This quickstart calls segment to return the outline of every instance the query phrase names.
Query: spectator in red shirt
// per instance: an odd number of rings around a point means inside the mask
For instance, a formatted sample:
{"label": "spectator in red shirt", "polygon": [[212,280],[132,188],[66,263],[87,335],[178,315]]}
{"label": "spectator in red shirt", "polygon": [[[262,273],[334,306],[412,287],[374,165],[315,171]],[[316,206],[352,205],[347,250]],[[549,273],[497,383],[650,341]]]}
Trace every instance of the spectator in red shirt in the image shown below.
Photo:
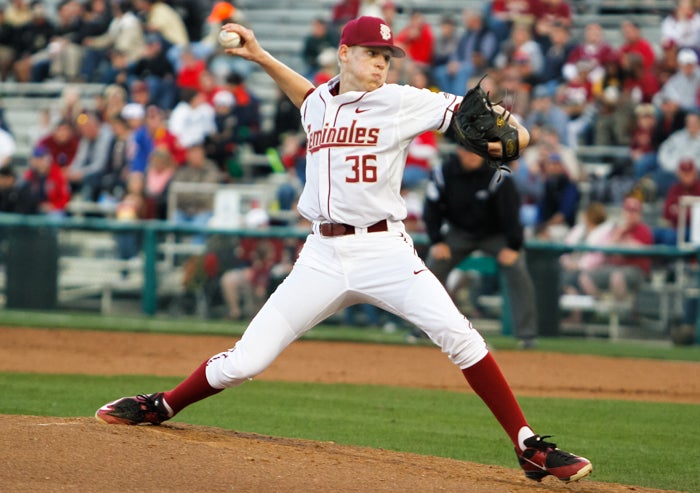
{"label": "spectator in red shirt", "polygon": [[206,65],[205,61],[197,58],[190,49],[184,48],[180,55],[180,65],[177,72],[176,85],[179,90],[186,89],[191,89],[196,91],[200,91],[200,74],[206,69]]}
{"label": "spectator in red shirt", "polygon": [[653,97],[660,89],[659,83],[650,70],[644,66],[644,61],[641,55],[635,52],[629,52],[622,55],[620,62],[625,75],[623,81],[623,91],[626,101],[634,104],[647,103],[651,102]]}
{"label": "spectator in red shirt", "polygon": [[[637,289],[650,272],[651,266],[651,260],[649,256],[610,254],[606,256],[605,264],[591,270],[582,272],[579,278],[579,283],[586,294],[600,298],[602,291],[610,289],[616,301],[628,301],[629,291]],[[601,238],[598,244],[602,246],[638,247],[653,244],[654,238],[651,228],[642,221],[642,204],[640,200],[631,196],[624,200],[621,219],[610,231],[606,238]]]}
{"label": "spectator in red shirt", "polygon": [[631,53],[638,53],[642,56],[644,71],[650,71],[655,61],[655,54],[653,46],[648,40],[643,37],[640,27],[635,21],[623,20],[620,26],[622,32],[625,40],[621,46],[619,51],[623,55]]}
{"label": "spectator in red shirt", "polygon": [[[680,198],[683,196],[700,196],[700,181],[698,178],[698,170],[695,161],[691,159],[684,159],[679,164],[677,174],[678,181],[672,185],[667,194],[665,199],[663,217],[669,222],[669,227],[660,227],[654,229],[654,242],[658,244],[664,244],[676,246],[678,237],[678,226],[680,210]],[[687,214],[686,235],[690,232],[690,214]]]}
{"label": "spectator in red shirt", "polygon": [[406,51],[408,58],[422,66],[430,66],[432,63],[434,36],[430,25],[423,14],[419,11],[412,11],[408,25],[397,34],[395,40],[396,44],[400,46]]}
{"label": "spectator in red shirt", "polygon": [[62,171],[53,159],[50,151],[46,146],[38,145],[33,150],[32,155],[29,161],[29,166],[24,175],[19,191],[19,195],[22,199],[22,203],[17,212],[27,214],[45,214],[62,218],[65,214],[65,209],[71,197],[69,185]]}

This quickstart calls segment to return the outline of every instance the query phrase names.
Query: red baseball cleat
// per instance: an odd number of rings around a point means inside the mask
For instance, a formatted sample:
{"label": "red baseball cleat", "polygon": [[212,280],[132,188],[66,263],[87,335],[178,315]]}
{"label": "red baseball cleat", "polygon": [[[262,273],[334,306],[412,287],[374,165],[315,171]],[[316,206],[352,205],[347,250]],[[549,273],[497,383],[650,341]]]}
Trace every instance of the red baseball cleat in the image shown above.
{"label": "red baseball cleat", "polygon": [[515,449],[520,465],[528,478],[540,482],[546,475],[552,475],[558,479],[567,483],[579,480],[591,473],[592,465],[589,460],[558,449],[555,444],[544,441],[544,439],[549,437],[536,435],[524,441],[526,448],[522,453]]}

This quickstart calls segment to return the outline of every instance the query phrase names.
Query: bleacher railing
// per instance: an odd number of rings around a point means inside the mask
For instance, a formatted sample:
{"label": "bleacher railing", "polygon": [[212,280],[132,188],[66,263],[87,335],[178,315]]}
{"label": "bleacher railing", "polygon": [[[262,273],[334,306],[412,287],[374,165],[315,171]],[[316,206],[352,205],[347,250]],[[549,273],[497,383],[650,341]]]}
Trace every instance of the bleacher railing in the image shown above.
{"label": "bleacher railing", "polygon": [[[277,226],[259,229],[237,228],[204,228],[188,225],[179,225],[166,221],[122,221],[113,219],[69,217],[58,219],[42,216],[32,216],[2,213],[0,217],[0,232],[5,232],[5,240],[18,228],[41,228],[58,231],[79,230],[105,233],[138,232],[142,235],[141,266],[143,273],[143,282],[140,290],[142,312],[150,316],[155,315],[158,307],[158,268],[160,240],[170,234],[183,235],[226,235],[251,238],[268,238],[281,239],[292,238],[303,239],[311,233],[308,228]],[[528,255],[539,254],[558,264],[558,259],[561,254],[577,251],[599,251],[607,254],[640,255],[669,260],[681,260],[700,263],[700,245],[689,245],[682,247],[659,245],[639,247],[605,247],[586,245],[568,245],[557,243],[530,240],[525,244]],[[429,243],[426,235],[421,233],[412,233],[415,245],[424,246]],[[556,299],[547,299],[545,305],[556,308],[558,304]],[[700,316],[696,322],[697,341],[700,341]],[[699,278],[689,287],[696,292],[700,282]]]}

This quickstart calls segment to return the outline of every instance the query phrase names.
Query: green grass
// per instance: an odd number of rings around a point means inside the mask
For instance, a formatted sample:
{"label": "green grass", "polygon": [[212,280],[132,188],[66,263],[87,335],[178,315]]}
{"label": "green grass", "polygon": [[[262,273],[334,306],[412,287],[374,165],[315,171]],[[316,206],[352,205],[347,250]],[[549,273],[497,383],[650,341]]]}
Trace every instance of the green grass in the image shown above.
{"label": "green grass", "polygon": [[[388,387],[261,382],[256,381],[213,397],[184,410],[175,420],[276,436],[293,437],[382,448],[515,467],[514,456],[509,442],[483,403],[471,394]],[[537,430],[554,435],[560,446],[589,457],[594,463],[596,480],[682,491],[700,491],[700,480],[696,472],[700,437],[700,407],[694,405],[595,400],[520,398],[523,408]],[[88,416],[100,405],[118,396],[171,387],[180,379],[148,377],[57,376],[0,374],[0,413],[63,416]],[[246,324],[190,318],[108,317],[84,313],[44,312],[0,310],[0,325],[13,326],[165,333],[240,336]],[[674,347],[664,343],[559,337],[541,339],[538,350],[619,357],[691,361],[700,361],[700,346]],[[376,329],[361,329],[336,325],[320,325],[310,332],[304,339],[403,344],[405,332],[388,334]],[[489,345],[496,350],[514,349],[514,338],[486,333]]]}
{"label": "green grass", "polygon": [[[468,393],[375,386],[337,385],[254,381],[214,396],[184,410],[175,420],[269,435],[310,439],[412,452],[517,468],[511,445],[490,413],[478,398]],[[700,478],[697,474],[698,444],[700,440],[699,407],[692,405],[599,400],[582,400],[522,398],[521,403],[534,428],[553,435],[561,447],[589,457],[594,463],[594,480],[682,491],[700,491]],[[151,377],[109,377],[21,374],[0,374],[0,413],[61,416],[89,416],[102,404],[119,396],[172,387],[179,379]]]}
{"label": "green grass", "polygon": [[[29,327],[159,333],[240,336],[246,328],[246,323],[215,320],[204,320],[190,317],[170,318],[166,317],[116,316],[105,316],[87,313],[21,311],[17,310],[0,310],[0,325]],[[685,361],[700,361],[700,345],[681,347],[674,347],[667,343],[656,341],[621,341],[613,343],[605,339],[589,339],[569,337],[552,337],[539,339],[539,350],[575,354],[591,354],[614,357],[644,358]],[[310,331],[303,339],[317,340],[404,344],[405,331],[387,333],[375,328],[360,328],[328,324],[322,324]],[[492,348],[506,350],[515,348],[516,342],[513,338],[485,332],[486,338]],[[430,341],[425,340],[418,344],[433,345]],[[474,325],[479,329],[479,324],[477,320]]]}

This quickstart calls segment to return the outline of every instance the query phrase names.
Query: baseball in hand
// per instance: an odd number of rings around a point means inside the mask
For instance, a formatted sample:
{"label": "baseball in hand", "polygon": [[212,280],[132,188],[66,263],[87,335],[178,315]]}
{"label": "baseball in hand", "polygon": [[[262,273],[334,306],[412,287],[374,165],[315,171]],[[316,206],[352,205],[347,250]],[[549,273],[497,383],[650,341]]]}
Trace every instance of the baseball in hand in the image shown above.
{"label": "baseball in hand", "polygon": [[219,34],[219,42],[221,46],[228,49],[231,48],[238,48],[241,44],[241,39],[238,33],[222,30],[221,30]]}

